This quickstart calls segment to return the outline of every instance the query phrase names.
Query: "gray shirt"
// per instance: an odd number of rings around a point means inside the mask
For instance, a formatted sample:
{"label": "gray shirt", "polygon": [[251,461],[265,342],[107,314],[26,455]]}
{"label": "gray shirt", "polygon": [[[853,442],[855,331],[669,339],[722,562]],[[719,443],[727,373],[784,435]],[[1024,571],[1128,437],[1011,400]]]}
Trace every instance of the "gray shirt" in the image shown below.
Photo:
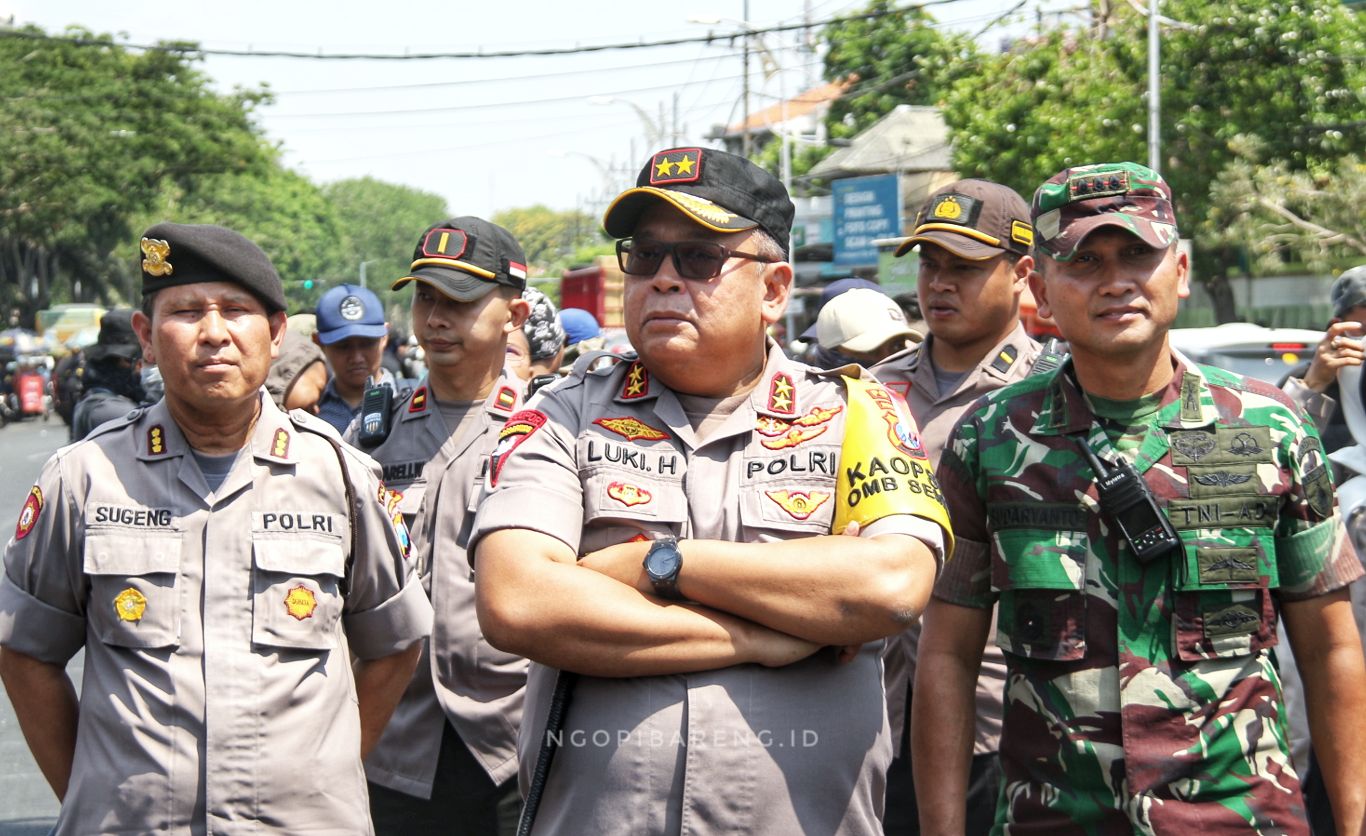
{"label": "gray shirt", "polygon": [[345,503],[338,453],[324,436],[334,432],[310,414],[280,412],[262,389],[261,413],[245,451],[218,490],[211,490],[164,402],[101,428],[86,441],[64,448],[47,461],[8,546],[0,589],[0,644],[54,665],[63,665],[83,646],[86,651],[73,772],[55,831],[60,834],[133,832],[236,833],[267,827],[281,832],[351,834],[371,831],[360,753],[360,726],[351,661],[392,655],[428,633],[432,610],[406,559],[406,531],[392,523],[381,502],[377,469],[371,459],[347,449],[342,454],[356,500],[352,510]]}
{"label": "gray shirt", "polygon": [[527,666],[527,660],[495,649],[484,640],[474,609],[474,574],[465,555],[480,482],[504,421],[520,406],[520,382],[505,373],[490,394],[450,430],[425,381],[411,395],[395,404],[390,437],[372,453],[394,478],[390,485],[405,492],[398,506],[411,523],[414,556],[436,613],[432,634],[416,672],[378,744],[365,762],[367,777],[376,784],[426,799],[438,792],[460,792],[460,787],[433,787],[443,728],[447,721],[496,785],[512,779],[517,769],[516,736],[521,717]]}

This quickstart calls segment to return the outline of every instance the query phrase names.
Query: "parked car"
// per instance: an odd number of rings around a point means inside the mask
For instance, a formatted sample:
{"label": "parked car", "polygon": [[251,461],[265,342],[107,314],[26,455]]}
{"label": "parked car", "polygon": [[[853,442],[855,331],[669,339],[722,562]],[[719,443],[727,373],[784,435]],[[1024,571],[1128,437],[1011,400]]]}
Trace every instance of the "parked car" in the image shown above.
{"label": "parked car", "polygon": [[1311,358],[1324,332],[1316,330],[1288,328],[1270,328],[1250,323],[1239,322],[1210,327],[1175,329],[1169,332],[1171,345],[1197,363],[1218,367],[1276,384],[1296,365]]}

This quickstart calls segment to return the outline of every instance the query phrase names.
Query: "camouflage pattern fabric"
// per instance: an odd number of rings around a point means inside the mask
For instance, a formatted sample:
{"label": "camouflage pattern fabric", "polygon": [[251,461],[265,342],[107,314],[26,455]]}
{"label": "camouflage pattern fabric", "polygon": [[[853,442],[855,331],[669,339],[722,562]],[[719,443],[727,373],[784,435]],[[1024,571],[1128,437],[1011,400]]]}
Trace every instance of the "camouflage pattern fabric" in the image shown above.
{"label": "camouflage pattern fabric", "polygon": [[1037,246],[1057,261],[1071,261],[1080,243],[1096,228],[1111,226],[1126,230],[1157,249],[1166,249],[1178,239],[1178,229],[1169,186],[1157,172],[1136,162],[1092,164],[1065,169],[1041,185],[1035,194],[1032,208]]}
{"label": "camouflage pattern fabric", "polygon": [[1001,755],[1004,780],[995,833],[1306,833],[1299,781],[1288,754],[1286,723],[1274,655],[1278,601],[1313,597],[1344,585],[1363,573],[1343,534],[1319,438],[1278,391],[1264,383],[1178,360],[1174,380],[1162,394],[1153,429],[1128,456],[1176,527],[1183,548],[1144,564],[1135,560],[1114,529],[1099,516],[1093,473],[1077,446],[1082,436],[1102,459],[1117,455],[1064,367],[988,394],[956,429],[938,471],[959,542],[954,560],[947,563],[934,594],[954,604],[984,608],[999,600],[998,642],[1006,652],[1008,673]]}

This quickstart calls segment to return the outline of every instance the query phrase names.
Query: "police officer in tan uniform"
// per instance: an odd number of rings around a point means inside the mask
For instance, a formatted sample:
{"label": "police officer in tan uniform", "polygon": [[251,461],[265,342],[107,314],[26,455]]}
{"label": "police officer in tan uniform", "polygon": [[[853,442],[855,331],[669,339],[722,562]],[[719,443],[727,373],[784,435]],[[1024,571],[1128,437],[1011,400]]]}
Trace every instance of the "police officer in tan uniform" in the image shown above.
{"label": "police officer in tan uniform", "polygon": [[[920,345],[890,357],[871,369],[880,381],[907,399],[929,456],[936,463],[951,430],[966,408],[983,395],[1028,375],[1041,349],[1020,324],[1019,306],[1032,267],[1029,205],[1012,189],[990,181],[966,179],[945,186],[930,197],[918,213],[913,234],[896,250],[897,257],[919,248],[918,297],[930,333]],[[886,660],[889,714],[899,751],[889,776],[886,832],[890,835],[920,833],[909,761],[909,708],[920,630],[919,623],[889,643]],[[999,748],[1005,669],[1003,653],[992,643],[986,649],[976,690],[976,728],[968,805],[967,834],[985,833],[992,824],[999,778],[996,754]]]}
{"label": "police officer in tan uniform", "polygon": [[[375,827],[380,834],[491,834],[514,829],[518,812],[516,739],[526,679],[526,660],[492,648],[483,638],[475,615],[473,576],[465,551],[482,474],[503,423],[519,406],[522,382],[504,370],[508,334],[521,330],[530,308],[521,295],[526,279],[525,257],[518,243],[504,228],[475,217],[458,217],[430,226],[419,238],[409,274],[395,281],[394,289],[413,284],[412,327],[426,354],[428,373],[413,392],[393,405],[386,437],[371,449],[390,485],[404,493],[399,505],[413,532],[413,553],[437,615],[430,645],[379,744],[366,761]],[[362,445],[367,439],[364,413],[347,435]]]}
{"label": "police officer in tan uniform", "polygon": [[[786,259],[793,206],[780,182],[745,159],[711,149],[684,148],[657,152],[604,216],[627,278],[624,303],[628,335],[640,358],[588,373],[583,369],[537,395],[501,432],[474,532],[480,621],[493,644],[533,659],[520,746],[528,815],[539,797],[534,833],[659,834],[878,833],[891,748],[881,678],[881,638],[903,630],[923,604],[945,546],[933,481],[912,481],[905,473],[928,474],[917,436],[884,388],[865,380],[888,407],[870,432],[849,432],[857,366],[824,373],[789,359],[764,334],[787,305],[793,270]],[[839,508],[884,498],[900,510],[831,536]],[[878,452],[866,461],[845,457],[845,445],[854,436]],[[555,753],[543,780],[535,777],[545,761],[542,744]],[[567,710],[561,723],[547,722],[554,704]]]}
{"label": "police officer in tan uniform", "polygon": [[[281,282],[265,253],[237,233],[218,227],[162,223],[141,238],[144,303],[133,320],[147,360],[158,364],[166,381],[164,401],[105,426],[50,458],[22,510],[0,582],[0,670],[35,759],[62,803],[56,833],[370,833],[362,761],[400,697],[431,623],[431,608],[406,559],[407,532],[391,511],[374,462],[341,444],[331,427],[303,411],[280,412],[262,386],[286,330]],[[80,703],[63,667],[82,646],[86,650]]]}

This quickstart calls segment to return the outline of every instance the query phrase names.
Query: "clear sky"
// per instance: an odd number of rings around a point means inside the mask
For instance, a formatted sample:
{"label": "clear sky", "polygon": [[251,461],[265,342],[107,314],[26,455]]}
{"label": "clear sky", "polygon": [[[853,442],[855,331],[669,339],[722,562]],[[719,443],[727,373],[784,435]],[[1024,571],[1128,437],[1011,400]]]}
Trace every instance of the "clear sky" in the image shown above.
{"label": "clear sky", "polygon": [[[267,85],[277,99],[257,115],[268,137],[283,148],[285,163],[320,183],[367,175],[444,195],[454,213],[487,216],[500,209],[541,203],[556,208],[600,209],[605,197],[626,187],[653,146],[671,145],[676,113],[679,143],[699,143],[713,125],[740,120],[741,45],[724,37],[741,30],[737,23],[691,24],[689,18],[741,18],[748,4],[750,26],[761,28],[802,21],[805,13],[818,22],[866,6],[864,0],[695,0],[688,4],[586,0],[576,2],[465,0],[442,3],[287,0],[233,0],[215,4],[178,0],[0,0],[0,17],[57,32],[74,24],[136,44],[175,39],[198,41],[205,48],[397,54],[462,51],[537,50],[718,35],[716,42],[560,56],[392,61],[321,61],[259,57],[210,56],[200,66],[223,89]],[[764,34],[763,39],[787,75],[765,79],[756,57],[751,60],[751,110],[774,103],[781,83],[790,94],[819,79],[819,57],[800,48],[800,32]],[[974,33],[1008,7],[989,0],[956,0],[933,8],[938,21]]]}

